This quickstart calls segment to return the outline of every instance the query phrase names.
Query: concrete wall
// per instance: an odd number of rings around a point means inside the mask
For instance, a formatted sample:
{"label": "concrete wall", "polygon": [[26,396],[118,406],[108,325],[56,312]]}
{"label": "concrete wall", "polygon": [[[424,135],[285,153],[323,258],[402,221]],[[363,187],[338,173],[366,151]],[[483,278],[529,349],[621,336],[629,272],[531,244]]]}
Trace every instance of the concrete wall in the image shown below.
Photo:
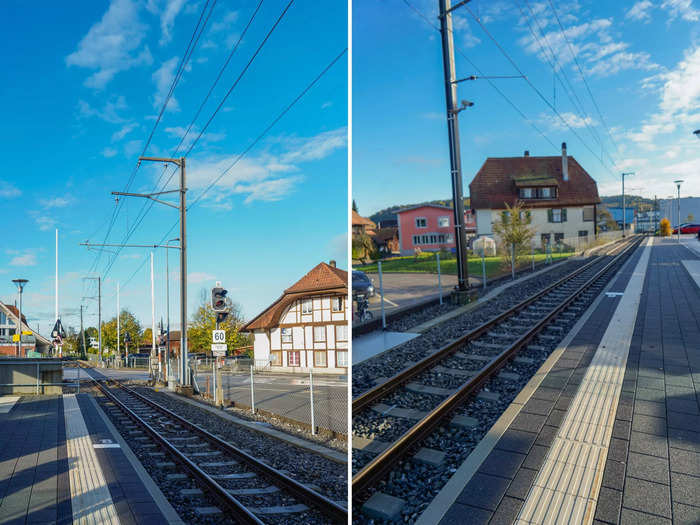
{"label": "concrete wall", "polygon": [[[63,379],[62,362],[58,359],[49,359],[40,358],[36,359],[0,359],[0,384],[12,386],[0,386],[0,394],[6,395],[13,394],[37,394],[37,369],[39,373],[39,395],[62,395],[62,388],[61,384],[54,386],[41,386],[50,383],[62,383]],[[15,385],[29,385],[27,386],[14,386]]]}

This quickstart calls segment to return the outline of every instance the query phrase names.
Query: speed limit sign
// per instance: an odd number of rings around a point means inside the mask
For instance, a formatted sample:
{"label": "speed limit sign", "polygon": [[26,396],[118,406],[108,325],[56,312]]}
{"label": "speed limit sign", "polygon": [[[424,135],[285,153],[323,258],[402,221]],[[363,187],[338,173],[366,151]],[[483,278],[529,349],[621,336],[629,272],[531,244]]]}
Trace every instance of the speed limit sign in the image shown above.
{"label": "speed limit sign", "polygon": [[225,330],[213,330],[212,335],[212,342],[215,343],[225,343],[226,341],[226,335]]}

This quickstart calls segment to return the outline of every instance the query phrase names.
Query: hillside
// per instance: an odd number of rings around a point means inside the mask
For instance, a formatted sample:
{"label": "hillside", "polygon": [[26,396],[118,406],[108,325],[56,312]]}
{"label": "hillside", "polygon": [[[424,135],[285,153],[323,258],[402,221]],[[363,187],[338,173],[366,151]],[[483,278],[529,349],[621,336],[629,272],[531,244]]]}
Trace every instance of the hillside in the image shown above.
{"label": "hillside", "polygon": [[[638,211],[648,211],[653,210],[654,206],[654,201],[655,200],[633,195],[625,195],[625,207],[634,208]],[[622,207],[622,194],[609,196],[600,196],[603,205],[607,207]]]}
{"label": "hillside", "polygon": [[[395,214],[400,210],[416,206],[431,204],[434,205],[447,206],[452,207],[452,199],[442,199],[438,200],[426,201],[423,202],[410,204],[396,205],[383,209],[368,217],[375,223],[385,221],[389,219],[396,219]],[[470,201],[469,197],[464,197],[464,205],[465,209],[468,209],[470,205]]]}

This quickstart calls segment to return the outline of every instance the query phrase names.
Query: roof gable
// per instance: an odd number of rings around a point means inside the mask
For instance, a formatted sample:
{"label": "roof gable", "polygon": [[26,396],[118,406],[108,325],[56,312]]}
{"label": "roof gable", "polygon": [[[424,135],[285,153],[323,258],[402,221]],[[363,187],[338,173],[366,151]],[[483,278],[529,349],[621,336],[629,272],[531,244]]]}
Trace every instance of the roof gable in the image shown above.
{"label": "roof gable", "polygon": [[538,157],[525,157],[489,158],[488,157],[470,184],[471,205],[473,209],[505,209],[505,204],[512,205],[520,200],[517,191],[518,187],[549,185],[558,187],[558,199],[524,201],[527,207],[551,207],[553,203],[558,206],[580,206],[600,203],[596,182],[572,156],[568,156],[568,165],[569,181],[564,181],[562,175],[562,156]]}

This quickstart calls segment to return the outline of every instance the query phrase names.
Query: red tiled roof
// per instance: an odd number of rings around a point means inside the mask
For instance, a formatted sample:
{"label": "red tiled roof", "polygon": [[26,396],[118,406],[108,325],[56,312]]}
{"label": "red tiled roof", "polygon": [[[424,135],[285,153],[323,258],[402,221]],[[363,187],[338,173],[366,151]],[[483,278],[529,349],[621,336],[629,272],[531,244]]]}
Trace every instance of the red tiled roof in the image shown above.
{"label": "red tiled roof", "polygon": [[[18,317],[19,313],[19,312],[18,308],[13,305],[5,305],[12,313],[15,317],[16,318]],[[22,320],[23,324],[27,324],[26,317],[23,313],[22,315]]]}
{"label": "red tiled roof", "polygon": [[568,156],[568,165],[569,181],[564,181],[562,177],[562,156],[540,157],[487,158],[477,174],[469,185],[472,209],[504,209],[506,203],[511,206],[519,200],[515,178],[531,178],[535,187],[537,179],[554,178],[558,189],[558,199],[527,200],[523,203],[528,207],[573,206],[590,205],[600,203],[596,182],[572,156]]}
{"label": "red tiled roof", "polygon": [[242,328],[246,332],[270,328],[276,325],[285,309],[296,300],[305,297],[329,294],[336,294],[347,295],[348,289],[348,272],[329,265],[325,263],[320,263],[294,284],[285,290],[282,295],[271,305]]}

